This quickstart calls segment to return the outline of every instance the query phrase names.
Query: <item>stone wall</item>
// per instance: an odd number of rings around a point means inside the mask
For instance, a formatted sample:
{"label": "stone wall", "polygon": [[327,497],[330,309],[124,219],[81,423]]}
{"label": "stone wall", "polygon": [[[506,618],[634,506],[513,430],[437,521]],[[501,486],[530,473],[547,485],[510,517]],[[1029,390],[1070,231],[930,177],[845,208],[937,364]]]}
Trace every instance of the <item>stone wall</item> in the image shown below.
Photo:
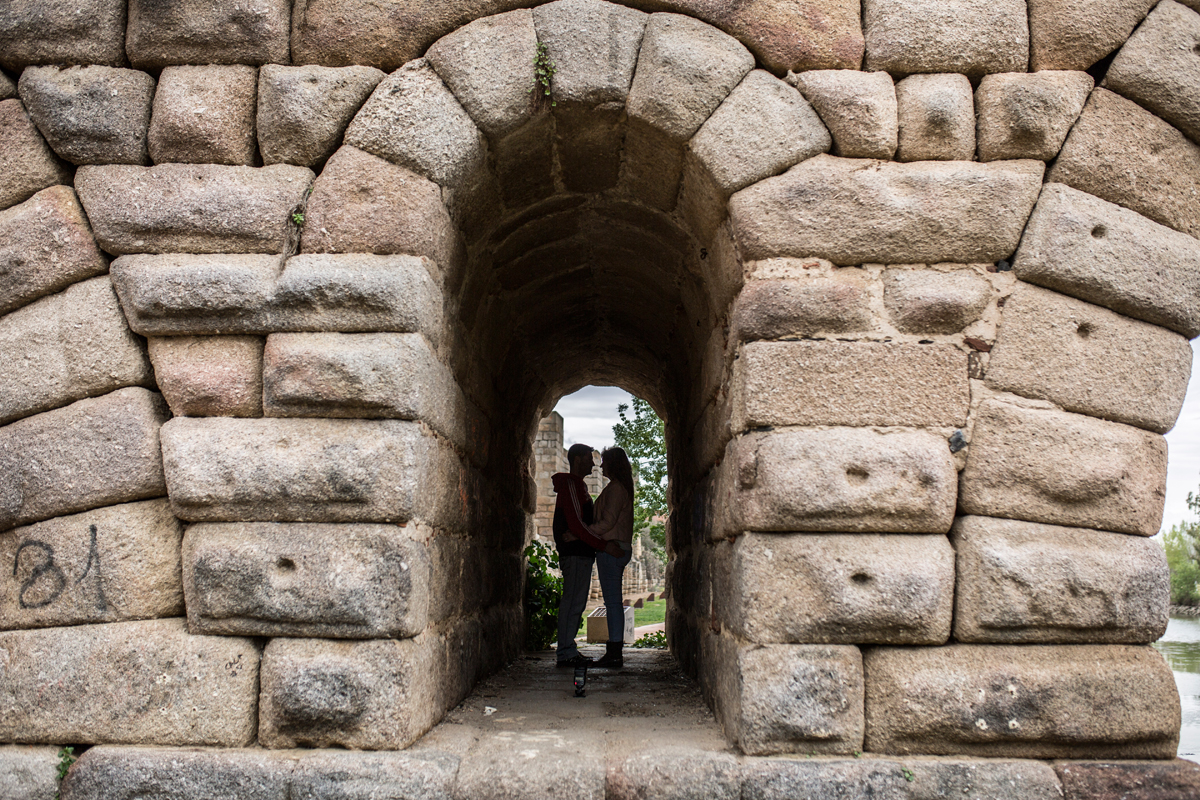
{"label": "stone wall", "polygon": [[[951,754],[1010,758],[1172,758],[1180,714],[1170,670],[1148,645],[1166,626],[1167,567],[1151,536],[1161,523],[1168,431],[1182,404],[1200,313],[1200,18],[1195,1],[817,0],[811,3],[563,0],[543,5],[506,0],[255,3],[15,0],[0,10],[0,546],[13,566],[0,570],[0,742],[397,749],[413,741],[521,642],[521,555],[538,499],[530,465],[537,424],[559,397],[589,383],[618,384],[649,400],[666,422],[672,477],[668,635],[678,660],[700,680],[732,744],[746,753]],[[555,68],[548,96],[532,81],[540,46]]]}

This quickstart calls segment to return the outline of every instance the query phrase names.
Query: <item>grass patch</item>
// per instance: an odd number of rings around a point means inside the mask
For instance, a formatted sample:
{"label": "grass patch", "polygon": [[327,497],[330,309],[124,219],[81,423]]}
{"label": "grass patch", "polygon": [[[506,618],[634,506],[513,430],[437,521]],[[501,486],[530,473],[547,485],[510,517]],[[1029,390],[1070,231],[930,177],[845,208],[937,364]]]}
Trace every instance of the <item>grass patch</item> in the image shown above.
{"label": "grass patch", "polygon": [[665,621],[666,607],[666,599],[646,603],[642,609],[635,609],[635,627],[639,627],[659,623]]}

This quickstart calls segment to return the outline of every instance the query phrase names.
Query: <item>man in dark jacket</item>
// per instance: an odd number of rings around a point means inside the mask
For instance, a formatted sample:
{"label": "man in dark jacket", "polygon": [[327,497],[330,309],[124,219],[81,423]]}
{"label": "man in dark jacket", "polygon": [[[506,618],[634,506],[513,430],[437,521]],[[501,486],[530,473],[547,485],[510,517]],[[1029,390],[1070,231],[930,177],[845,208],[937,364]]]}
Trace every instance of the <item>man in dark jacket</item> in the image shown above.
{"label": "man in dark jacket", "polygon": [[604,543],[590,536],[585,527],[593,522],[593,503],[583,479],[591,473],[594,467],[592,447],[582,444],[574,444],[568,451],[569,473],[557,473],[552,478],[557,497],[553,525],[553,533],[563,579],[563,587],[558,616],[557,666],[570,667],[591,663],[592,659],[585,657],[579,652],[575,640],[586,604],[596,552]]}

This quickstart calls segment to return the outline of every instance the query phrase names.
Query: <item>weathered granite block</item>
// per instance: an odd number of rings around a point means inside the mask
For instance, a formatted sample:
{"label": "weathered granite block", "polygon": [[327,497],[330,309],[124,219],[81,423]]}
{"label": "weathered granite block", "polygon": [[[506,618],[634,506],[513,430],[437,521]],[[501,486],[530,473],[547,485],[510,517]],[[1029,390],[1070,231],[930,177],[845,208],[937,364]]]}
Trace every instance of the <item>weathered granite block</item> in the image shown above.
{"label": "weathered granite block", "polygon": [[14,99],[18,97],[17,82],[6,73],[0,70],[0,100]]}
{"label": "weathered granite block", "polygon": [[358,749],[403,749],[420,737],[440,716],[443,710],[435,705],[436,690],[427,635],[418,639],[350,641],[311,639],[273,639],[264,650],[261,668],[261,692],[259,722],[259,743],[268,749],[337,746]]}
{"label": "weathered granite block", "polygon": [[1122,45],[1158,0],[1077,0],[1071,5],[1066,5],[1060,0],[1028,0],[1031,53],[1031,69],[1038,71],[1049,70],[1085,70]]}
{"label": "weathered granite block", "polygon": [[419,518],[435,525],[459,529],[469,497],[458,497],[465,480],[460,462],[445,445],[422,433],[419,423],[394,421],[279,419],[250,420],[223,418],[175,418],[163,427],[163,458],[173,509],[178,517],[191,521],[278,521],[405,522]]}
{"label": "weathered granite block", "polygon": [[288,238],[291,213],[302,201],[314,174],[306,168],[278,164],[258,169],[243,166],[164,164],[153,167],[123,166],[83,166],[76,173],[76,188],[101,246],[110,253],[280,253]]}
{"label": "weathered granite block", "polygon": [[983,76],[975,93],[978,155],[981,161],[1033,158],[1049,161],[1060,152],[1070,129],[1080,114],[1093,87],[1093,80],[1085,71],[1046,71],[1032,73],[1008,73]]}
{"label": "weathered granite block", "polygon": [[602,753],[594,751],[586,737],[575,734],[569,737],[559,734],[556,742],[541,741],[524,743],[512,740],[463,760],[455,782],[454,800],[483,797],[507,800],[518,798],[553,797],[569,800],[607,800],[607,762]]}
{"label": "weathered granite block", "polygon": [[955,638],[961,642],[1148,643],[1157,640],[1166,630],[1169,595],[1169,576],[1162,547],[1153,541],[1128,535],[991,518],[970,516],[957,519],[952,535],[957,557],[958,586],[956,599]]}
{"label": "weathered granite block", "polygon": [[279,258],[267,255],[163,255],[135,254],[118,257],[111,265],[111,277],[131,328],[139,334],[150,337],[195,334],[222,334],[260,332],[270,329],[272,299],[277,278]]}
{"label": "weathered granite block", "polygon": [[[837,264],[884,263],[989,263],[1010,257],[1017,246],[1021,232],[1039,193],[1045,164],[1033,160],[985,164],[950,162],[899,164],[819,155],[733,195],[729,208],[741,255],[748,261],[782,255],[825,258]],[[912,196],[921,196],[921,204],[911,203]]]}
{"label": "weathered granite block", "polygon": [[609,769],[605,787],[605,800],[638,800],[643,797],[658,797],[663,796],[705,798],[712,800],[741,800],[740,760],[729,753],[705,750],[669,742],[644,745],[617,763],[615,769]]}
{"label": "weathered granite block", "polygon": [[339,638],[406,638],[425,630],[432,587],[430,558],[423,544],[407,536],[403,528],[390,526],[257,523],[201,524],[190,526],[183,547],[183,576],[190,632],[205,634]]}
{"label": "weathered granite block", "polygon": [[946,533],[953,521],[957,476],[946,439],[923,431],[878,432],[859,428],[833,428],[824,430],[787,430],[743,435],[729,444],[712,498],[716,518],[713,533],[718,536],[751,531],[848,531],[916,533]]}
{"label": "weathered granite block", "polygon": [[631,8],[598,0],[558,0],[533,9],[534,21],[539,42],[546,45],[548,57],[557,65],[553,81],[553,96],[559,103],[576,103],[591,107],[607,103],[626,103],[649,15]]}
{"label": "weathered granite block", "polygon": [[93,65],[84,67],[29,67],[22,73],[20,81],[21,96],[31,117],[56,153],[73,164],[149,164],[147,138],[156,79],[142,71]]}
{"label": "weathered granite block", "polygon": [[1094,645],[981,645],[957,644],[939,648],[872,648],[864,654],[867,718],[864,750],[885,753],[963,754],[989,757],[1074,758],[1173,758],[1178,741],[1179,701],[1171,671],[1162,656],[1148,646]]}
{"label": "weathered granite block", "polygon": [[736,37],[752,50],[764,67],[777,74],[814,69],[859,69],[863,53],[863,39],[860,8],[856,0],[808,0],[800,5],[781,4],[770,0],[748,0],[738,3],[711,3],[704,0],[672,0],[665,4],[668,8],[699,17]]}
{"label": "weathered granite block", "polygon": [[1188,760],[1177,758],[1170,761],[1058,761],[1053,766],[1060,779],[1065,800],[1115,800],[1119,797],[1123,800],[1183,800],[1200,794],[1200,765]]}
{"label": "weathered granite block", "polygon": [[893,81],[886,72],[861,72],[855,69],[828,69],[789,74],[788,78],[813,106],[832,136],[833,154],[849,158],[874,158],[889,160],[895,155],[898,142],[897,100]]}
{"label": "weathered granite block", "polygon": [[967,376],[967,353],[950,344],[859,343],[803,341],[799,342],[756,342],[745,345],[733,367],[732,388],[734,399],[732,427],[735,432],[766,426],[805,425],[960,427],[966,423],[970,394]]}
{"label": "weathered granite block", "polygon": [[26,200],[36,193],[50,186],[69,182],[69,172],[64,164],[60,162],[37,130],[19,99],[0,100],[0,210],[6,209]]}
{"label": "weathered granite block", "polygon": [[58,747],[21,746],[0,746],[0,795],[9,800],[44,800],[58,792],[58,782],[56,778],[56,769],[59,762]]}
{"label": "weathered granite block", "polygon": [[388,752],[384,753],[320,751],[304,754],[296,763],[287,800],[366,800],[391,793],[416,800],[450,800],[460,764],[458,755],[425,749],[420,752]]}
{"label": "weathered granite block", "polygon": [[18,0],[0,7],[0,64],[16,73],[24,66],[45,63],[122,65],[125,61],[125,46],[126,0]]}
{"label": "weathered granite block", "polygon": [[104,743],[238,747],[253,743],[258,684],[259,648],[253,641],[241,638],[189,636],[182,619],[162,619],[0,633],[0,662],[5,664],[6,680],[0,684],[0,739],[23,743]]}
{"label": "weathered granite block", "polygon": [[161,70],[148,135],[149,154],[157,165],[170,162],[255,166],[259,163],[256,145],[255,119],[258,76],[255,68],[243,65],[206,65],[202,66],[171,66]]}
{"label": "weathered granite block", "polygon": [[256,417],[262,415],[263,380],[262,373],[264,340],[260,337],[242,336],[215,336],[205,337],[176,336],[172,337],[150,337],[148,348],[158,386],[174,416],[219,416]]}
{"label": "weathered granite block", "polygon": [[0,319],[0,363],[5,364],[5,379],[0,385],[0,424],[131,385],[153,386],[152,370],[142,345],[129,329],[108,276],[100,276],[69,287],[63,292],[43,298]]}
{"label": "weathered granite block", "polygon": [[955,586],[955,554],[947,538],[940,535],[838,534],[751,534],[740,537],[735,541],[727,594],[722,591],[723,623],[747,640],[755,643],[914,644],[943,644],[949,639]]}
{"label": "weathered granite block", "polygon": [[1029,34],[1025,2],[1020,0],[908,0],[863,0],[863,24],[866,43],[865,67],[869,70],[879,70],[902,74],[915,73],[962,73],[972,77],[990,73],[1026,70],[1029,54]]}
{"label": "weathered granite block", "polygon": [[981,317],[993,295],[992,286],[977,273],[970,269],[957,269],[949,271],[914,269],[889,269],[883,275],[884,301],[889,317],[898,330],[911,333],[952,334],[960,331]]}
{"label": "weathered granite block", "polygon": [[1131,101],[1102,88],[1097,88],[1092,93],[1079,120],[1072,129],[1060,155],[1046,177],[1049,182],[1062,183],[1130,209],[1161,223],[1194,236],[1200,236],[1200,205],[1194,201],[1200,194],[1200,146],[1186,138],[1181,132]]}
{"label": "weathered granite block", "polygon": [[176,64],[243,64],[288,63],[291,4],[288,0],[251,0],[235,4],[216,4],[203,0],[175,0],[166,4],[152,0],[130,0],[126,50],[134,67],[154,69]]}
{"label": "weathered granite block", "polygon": [[355,66],[339,68],[312,66],[293,67],[268,64],[258,70],[256,127],[259,147],[264,164],[286,163],[313,168],[328,159],[338,147],[346,127],[375,87],[386,75],[373,67]]}
{"label": "weathered granite block", "polygon": [[1163,433],[1173,427],[1182,407],[1191,370],[1192,352],[1188,340],[1178,334],[1038,287],[1023,284],[1008,298],[986,375],[986,383],[993,388],[1052,401],[1066,410],[1120,422]]}
{"label": "weathered granite block", "polygon": [[1200,243],[1195,238],[1150,221],[1139,214],[1061,184],[1049,183],[1044,187],[1013,263],[1014,273],[1021,279],[1101,305],[1128,316],[1163,326],[1193,339],[1200,334]]}
{"label": "weathered granite block", "polygon": [[0,540],[0,630],[83,624],[177,616],[183,613],[183,592],[180,574],[180,543],[184,534],[165,498],[108,507],[64,517],[60,517],[13,530]]}
{"label": "weathered granite block", "polygon": [[910,75],[895,85],[898,113],[898,147],[896,159],[903,162],[935,160],[971,161],[975,153],[975,113],[971,83],[966,76],[959,74]]}
{"label": "weathered granite block", "polygon": [[138,388],[124,388],[99,398],[80,400],[70,406],[30,417],[0,428],[0,531],[51,517],[103,506],[165,495],[158,431],[168,413],[160,395]]}
{"label": "weathered granite block", "polygon": [[90,749],[82,755],[63,782],[63,796],[69,800],[176,800],[180,798],[255,798],[259,800],[291,800],[289,789],[291,775],[297,764],[296,753],[276,753],[260,749],[174,749],[160,746],[134,747],[102,746]]}
{"label": "weathered granite block", "polygon": [[736,299],[731,315],[730,330],[740,340],[773,339],[791,336],[810,336],[821,333],[845,333],[869,330],[874,327],[868,276],[864,271],[855,269],[823,270],[821,262],[779,259],[772,263],[789,262],[789,269],[747,281]]}
{"label": "weathered granite block", "polygon": [[967,463],[961,477],[960,509],[965,513],[1151,536],[1159,531],[1165,492],[1166,444],[1161,436],[1127,426],[1054,410],[1025,408],[990,399],[981,404],[973,431]]}

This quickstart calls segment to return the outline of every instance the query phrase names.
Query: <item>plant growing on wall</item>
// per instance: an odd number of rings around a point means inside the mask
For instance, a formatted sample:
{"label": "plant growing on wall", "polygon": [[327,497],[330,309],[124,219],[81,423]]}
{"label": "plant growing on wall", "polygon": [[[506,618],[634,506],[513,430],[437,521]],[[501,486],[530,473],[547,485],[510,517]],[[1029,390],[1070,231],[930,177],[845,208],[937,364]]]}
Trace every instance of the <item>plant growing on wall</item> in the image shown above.
{"label": "plant growing on wall", "polygon": [[532,651],[544,650],[556,639],[558,607],[562,592],[562,578],[550,571],[559,569],[558,552],[535,540],[524,551],[527,563],[524,605],[526,621],[526,649]]}
{"label": "plant growing on wall", "polygon": [[[533,60],[534,68],[534,77],[528,92],[535,93],[535,100],[551,97],[551,82],[556,70],[555,64],[549,56],[548,49],[544,43],[539,43]],[[552,106],[556,105],[555,101],[550,101]]]}

